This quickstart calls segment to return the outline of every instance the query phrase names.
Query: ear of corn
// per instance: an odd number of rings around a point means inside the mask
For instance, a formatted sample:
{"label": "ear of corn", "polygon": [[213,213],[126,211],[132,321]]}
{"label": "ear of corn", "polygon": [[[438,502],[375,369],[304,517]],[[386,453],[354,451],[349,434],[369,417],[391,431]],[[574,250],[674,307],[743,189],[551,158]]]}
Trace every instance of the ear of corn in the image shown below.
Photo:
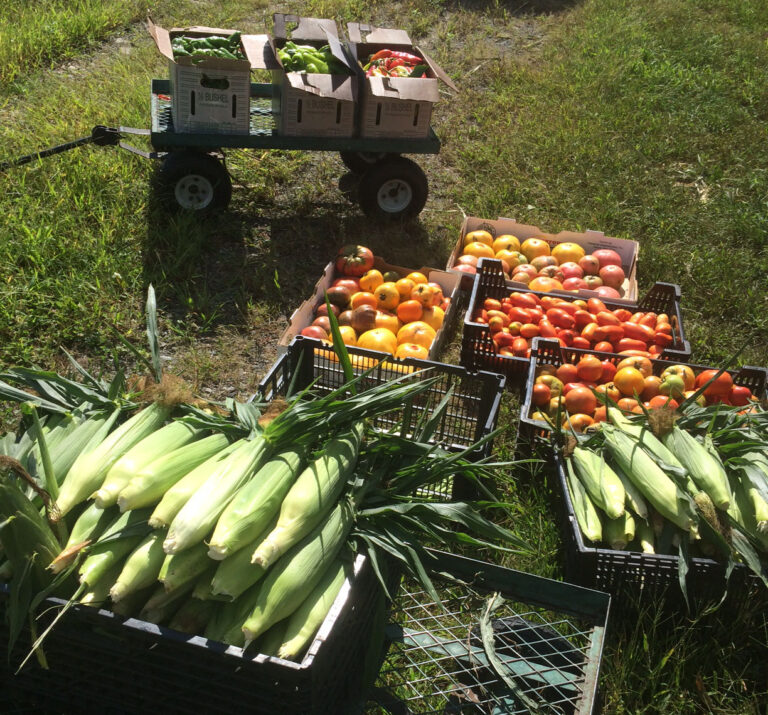
{"label": "ear of corn", "polygon": [[197,578],[213,565],[212,561],[207,557],[207,547],[201,542],[183,551],[173,554],[166,554],[157,577],[163,584],[167,591],[173,591],[189,583],[194,583]]}
{"label": "ear of corn", "polygon": [[101,486],[92,496],[102,509],[115,504],[121,491],[138,472],[160,457],[195,440],[202,431],[180,421],[173,421],[142,439],[118,459],[108,471]]}
{"label": "ear of corn", "polygon": [[229,443],[225,435],[218,433],[203,438],[164,454],[137,472],[120,492],[117,501],[121,511],[150,506],[158,503],[172,486],[203,463],[213,458],[227,447]]}
{"label": "ear of corn", "polygon": [[287,629],[289,618],[286,618],[270,627],[267,631],[260,636],[252,648],[262,654],[268,656],[279,656],[279,651],[285,639],[285,634]]}
{"label": "ear of corn", "polygon": [[713,454],[692,435],[686,431],[674,426],[672,430],[665,435],[664,440],[665,446],[674,452],[690,475],[697,486],[708,494],[718,508],[727,511],[730,501],[730,495],[725,470],[719,459]]}
{"label": "ear of corn", "polygon": [[205,601],[192,598],[188,598],[181,606],[171,619],[169,623],[169,627],[175,630],[192,635],[203,633],[209,620],[212,616],[217,605],[216,601]]}
{"label": "ear of corn", "polygon": [[293,614],[288,617],[282,643],[278,651],[279,658],[295,659],[304,651],[327,616],[345,580],[345,572],[344,563],[337,559],[326,572],[311,593]]}
{"label": "ear of corn", "polygon": [[130,593],[141,590],[155,583],[166,555],[162,548],[164,533],[158,530],[154,530],[147,535],[131,553],[124,562],[123,566],[109,592],[113,602],[118,602]]}
{"label": "ear of corn", "polygon": [[92,502],[82,512],[73,525],[67,542],[50,565],[50,569],[55,573],[60,573],[76,559],[81,550],[91,543],[97,540],[114,521],[118,515],[115,509],[100,509]]}
{"label": "ear of corn", "polygon": [[100,608],[104,606],[109,599],[110,589],[119,575],[122,564],[118,561],[111,566],[94,584],[89,584],[88,589],[79,600],[80,604],[88,605]]}
{"label": "ear of corn", "polygon": [[635,520],[629,512],[627,512],[615,519],[610,519],[605,522],[603,532],[603,539],[609,544],[612,549],[623,550],[635,538]]}
{"label": "ear of corn", "polygon": [[165,620],[169,619],[181,605],[185,596],[191,592],[194,583],[190,582],[182,587],[173,591],[167,592],[163,585],[159,585],[154,591],[142,608],[139,614],[140,619],[151,623],[158,624]]}
{"label": "ear of corn", "polygon": [[600,518],[594,505],[590,499],[583,485],[578,479],[575,474],[570,460],[566,460],[566,483],[579,527],[586,538],[594,542],[602,541],[602,527]]}
{"label": "ear of corn", "polygon": [[643,519],[635,519],[635,528],[636,536],[643,553],[647,553],[651,554],[655,553],[654,542],[654,533],[652,527]]}
{"label": "ear of corn", "polygon": [[645,450],[664,464],[682,469],[683,466],[673,451],[667,448],[663,442],[657,438],[645,424],[630,420],[617,408],[609,407],[607,411],[610,422],[624,433],[638,441]]}
{"label": "ear of corn", "polygon": [[240,447],[244,444],[245,440],[240,440],[229,445],[201,464],[187,473],[167,490],[160,501],[154,509],[148,523],[154,528],[167,528],[184,505],[198,489],[209,477],[215,471],[224,467],[229,457]]}
{"label": "ear of corn", "polygon": [[602,509],[610,519],[615,519],[624,514],[625,508],[626,493],[620,479],[601,456],[592,451],[578,447],[574,448],[572,457],[576,473],[594,503]]}
{"label": "ear of corn", "polygon": [[651,504],[665,517],[686,531],[696,530],[696,518],[687,500],[678,490],[675,484],[657,464],[651,456],[633,439],[618,429],[606,424],[602,429],[607,447],[615,461]]}
{"label": "ear of corn", "polygon": [[62,516],[67,514],[73,507],[85,500],[100,487],[108,471],[117,460],[137,443],[160,427],[169,415],[169,409],[156,402],[146,407],[108,435],[94,448],[86,450],[79,455],[63,482],[57,501],[58,510]]}
{"label": "ear of corn", "polygon": [[252,562],[266,569],[320,523],[337,501],[340,493],[356,465],[364,428],[363,423],[358,423],[349,433],[330,441],[324,446],[323,454],[301,473],[283,500],[277,524],[274,529],[253,553]]}
{"label": "ear of corn", "polygon": [[213,471],[183,506],[171,523],[164,545],[165,552],[170,554],[177,553],[201,542],[211,532],[224,509],[234,495],[253,475],[266,455],[267,443],[263,437],[257,436],[252,440],[248,440],[226,458],[217,464]]}
{"label": "ear of corn", "polygon": [[648,519],[648,508],[644,498],[632,481],[628,478],[621,468],[617,467],[614,470],[617,476],[620,480],[625,491],[626,499],[625,504],[636,514],[643,519]]}
{"label": "ear of corn", "polygon": [[352,525],[353,519],[351,506],[344,500],[336,506],[325,521],[281,558],[262,580],[253,612],[242,627],[248,644],[274,624],[293,613],[312,590],[341,548]]}
{"label": "ear of corn", "polygon": [[254,608],[261,584],[256,584],[245,591],[235,600],[221,604],[207,624],[205,631],[206,638],[240,647],[244,647],[245,639],[242,627]]}
{"label": "ear of corn", "polygon": [[278,512],[285,497],[300,472],[303,459],[303,452],[298,450],[287,450],[274,457],[264,464],[249,482],[240,489],[218,519],[213,535],[209,543],[209,557],[218,560],[224,559],[252,541],[262,533],[269,522]]}
{"label": "ear of corn", "polygon": [[219,563],[211,582],[211,591],[213,595],[226,597],[230,600],[236,599],[245,591],[262,578],[267,570],[256,564],[251,563],[251,556],[254,551],[272,530],[277,522],[276,515],[267,525],[265,529],[254,540]]}

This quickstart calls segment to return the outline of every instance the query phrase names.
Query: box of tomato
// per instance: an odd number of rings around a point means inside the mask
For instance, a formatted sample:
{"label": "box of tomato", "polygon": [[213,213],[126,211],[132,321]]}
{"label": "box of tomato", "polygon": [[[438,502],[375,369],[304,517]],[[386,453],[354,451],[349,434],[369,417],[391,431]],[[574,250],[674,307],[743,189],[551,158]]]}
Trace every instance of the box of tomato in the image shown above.
{"label": "box of tomato", "polygon": [[[545,232],[537,226],[519,223],[509,218],[487,219],[469,216],[464,219],[456,242],[445,269],[463,272],[470,277],[463,280],[465,289],[471,289],[471,277],[476,274],[479,258],[496,258],[505,261],[505,278],[523,287],[538,276],[550,282],[552,278],[562,284],[563,290],[574,291],[580,296],[600,295],[598,286],[604,285],[616,292],[607,291],[612,300],[636,301],[638,296],[636,273],[639,245],[637,241],[606,236],[603,232],[590,230],[584,232],[562,231],[556,234]],[[522,275],[533,266],[537,268],[528,276]],[[542,261],[540,268],[535,261]]]}
{"label": "box of tomato", "polygon": [[[456,274],[430,267],[410,268],[390,264],[363,246],[350,245],[342,248],[336,259],[328,264],[310,296],[294,312],[278,343],[278,350],[282,355],[298,334],[328,341],[328,325],[324,323],[323,316],[327,317],[325,299],[326,293],[335,307],[347,344],[364,348],[402,357],[436,360],[440,355],[449,327],[453,323],[458,307],[460,277]],[[392,287],[412,274],[419,274],[427,280],[422,289],[415,284],[406,296]],[[379,272],[377,277],[368,271]]]}
{"label": "box of tomato", "polygon": [[[768,372],[765,368],[746,366],[721,372],[719,368],[689,363],[688,359],[664,360],[564,347],[554,340],[535,338],[533,343],[524,399],[520,414],[519,441],[531,443],[537,436],[548,437],[553,422],[559,418],[575,431],[581,431],[594,422],[604,421],[606,417],[602,394],[621,409],[629,412],[642,410],[636,395],[648,410],[666,405],[676,408],[683,400],[702,387],[704,391],[697,399],[702,406],[717,403],[745,408],[767,397]],[[558,411],[556,403],[558,390],[566,396]],[[551,389],[537,391],[542,382]],[[711,378],[715,378],[711,384],[706,385]],[[553,378],[557,387],[552,387]],[[568,396],[575,389],[572,398]]]}
{"label": "box of tomato", "polygon": [[461,350],[461,364],[470,369],[484,369],[503,373],[520,387],[527,377],[532,339],[537,337],[554,338],[567,347],[617,353],[630,351],[664,359],[687,360],[691,352],[689,342],[685,339],[680,303],[681,292],[677,285],[657,282],[638,303],[531,290],[507,280],[498,259],[481,258],[478,264],[478,271],[465,318]]}

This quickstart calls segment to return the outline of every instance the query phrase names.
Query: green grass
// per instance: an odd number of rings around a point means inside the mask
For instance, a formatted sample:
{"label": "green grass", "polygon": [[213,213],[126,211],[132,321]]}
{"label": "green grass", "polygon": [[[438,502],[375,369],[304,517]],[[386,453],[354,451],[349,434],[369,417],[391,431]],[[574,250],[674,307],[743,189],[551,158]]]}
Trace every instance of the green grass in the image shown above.
{"label": "green grass", "polygon": [[[65,369],[61,345],[94,370],[112,370],[115,357],[131,363],[114,330],[144,347],[143,302],[150,281],[158,292],[165,364],[205,396],[248,396],[276,356],[275,345],[288,316],[308,295],[330,256],[340,244],[359,240],[398,265],[445,265],[464,214],[485,217],[507,216],[549,231],[594,229],[640,242],[640,294],[658,280],[682,287],[684,325],[698,363],[720,365],[744,345],[737,363],[768,365],[768,324],[764,275],[768,272],[765,226],[768,215],[768,85],[767,5],[759,0],[650,0],[644,3],[610,0],[463,3],[417,0],[373,9],[356,1],[324,0],[288,6],[302,14],[404,27],[456,80],[460,93],[443,92],[432,122],[444,143],[440,155],[419,158],[430,179],[430,202],[415,225],[384,227],[368,222],[335,188],[343,166],[334,154],[234,150],[227,157],[236,185],[230,210],[207,221],[162,215],[153,204],[151,162],[111,148],[86,147],[0,175],[3,234],[0,253],[0,366],[19,364]],[[148,127],[150,78],[166,76],[167,67],[137,19],[144,17],[147,2],[14,3],[0,9],[0,161],[87,134],[94,124]],[[602,690],[607,712],[758,713],[768,697],[765,616],[728,610],[693,622],[663,618],[650,603],[641,603],[639,617],[612,622],[603,662]],[[509,484],[509,526],[536,546],[536,554],[508,559],[509,565],[555,578],[563,576],[557,514],[540,476]],[[170,0],[151,4],[155,20],[164,26],[202,24],[262,32],[269,28],[270,6],[235,0],[213,4]],[[502,409],[501,423],[514,425],[519,405],[511,396]],[[498,443],[500,457],[512,456],[512,435]],[[108,41],[120,32],[121,50]]]}

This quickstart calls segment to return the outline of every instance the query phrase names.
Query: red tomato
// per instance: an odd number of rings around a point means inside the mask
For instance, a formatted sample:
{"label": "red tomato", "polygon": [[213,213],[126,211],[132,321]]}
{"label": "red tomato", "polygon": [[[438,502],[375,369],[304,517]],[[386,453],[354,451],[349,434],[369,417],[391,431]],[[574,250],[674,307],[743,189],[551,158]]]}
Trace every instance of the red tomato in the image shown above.
{"label": "red tomato", "polygon": [[539,336],[547,338],[553,338],[557,337],[557,333],[556,329],[552,323],[548,319],[544,318],[539,323]]}
{"label": "red tomato", "polygon": [[537,383],[533,385],[532,398],[533,405],[540,406],[548,404],[551,398],[551,391],[548,385],[541,383]]}
{"label": "red tomato", "polygon": [[594,344],[594,350],[600,352],[614,352],[614,347],[611,342],[605,341],[600,341]]}
{"label": "red tomato", "polygon": [[560,308],[549,308],[546,313],[546,317],[554,326],[565,329],[571,329],[575,327],[576,322],[574,317]]}
{"label": "red tomato", "polygon": [[374,256],[371,250],[364,246],[353,244],[349,244],[342,247],[337,254],[335,266],[338,273],[349,276],[354,276],[358,277],[362,276],[373,267],[374,261]]}
{"label": "red tomato", "polygon": [[[731,376],[728,372],[724,372],[718,377],[705,389],[703,394],[708,398],[719,396],[727,397],[730,393],[733,387],[733,381]],[[696,378],[695,387],[698,390],[710,380],[716,376],[719,371],[712,369],[706,370],[699,373]]]}
{"label": "red tomato", "polygon": [[589,349],[591,344],[589,340],[581,336],[574,337],[572,347],[580,349]]}
{"label": "red tomato", "polygon": [[607,359],[602,361],[602,373],[599,379],[599,383],[604,383],[611,382],[617,370],[616,366],[611,360]]}
{"label": "red tomato", "polygon": [[750,389],[744,386],[734,385],[731,390],[729,396],[730,404],[737,406],[743,406],[748,404],[752,398],[752,393]]}

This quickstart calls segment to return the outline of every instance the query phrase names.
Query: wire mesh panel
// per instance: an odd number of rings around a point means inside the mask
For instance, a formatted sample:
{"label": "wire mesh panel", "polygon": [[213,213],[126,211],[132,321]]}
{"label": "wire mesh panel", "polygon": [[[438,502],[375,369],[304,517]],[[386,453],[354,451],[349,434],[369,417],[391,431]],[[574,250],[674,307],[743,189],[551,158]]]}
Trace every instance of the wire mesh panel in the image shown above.
{"label": "wire mesh panel", "polygon": [[[440,570],[472,580],[459,585],[447,580],[437,581],[442,607],[427,592],[407,581],[395,603],[387,633],[391,646],[365,712],[416,713],[529,713],[538,706],[542,712],[568,714],[593,712],[609,599],[605,594],[446,554],[439,554]],[[486,615],[493,592],[499,592],[503,599],[493,612]],[[485,613],[486,640],[481,624]]]}

